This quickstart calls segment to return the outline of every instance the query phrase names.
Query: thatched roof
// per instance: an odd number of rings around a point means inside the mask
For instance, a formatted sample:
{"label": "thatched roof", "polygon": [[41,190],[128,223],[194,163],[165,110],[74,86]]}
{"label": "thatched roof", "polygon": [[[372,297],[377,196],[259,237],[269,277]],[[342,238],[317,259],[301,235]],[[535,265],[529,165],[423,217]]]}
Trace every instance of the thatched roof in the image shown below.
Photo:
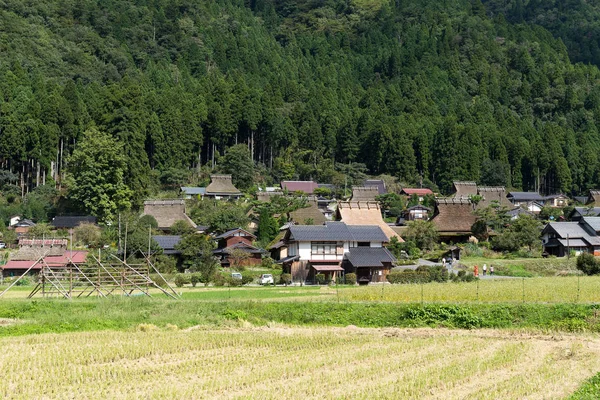
{"label": "thatched roof", "polygon": [[10,260],[21,261],[34,261],[43,256],[60,256],[64,254],[67,249],[68,240],[64,239],[22,239],[19,242],[19,250],[11,256]]}
{"label": "thatched roof", "polygon": [[353,192],[352,197],[352,201],[375,201],[376,196],[380,194],[377,186],[353,186],[352,188]]}
{"label": "thatched roof", "polygon": [[477,186],[476,182],[470,181],[454,181],[453,184],[453,189],[455,193],[454,196],[456,198],[467,198],[473,195],[477,195]]}
{"label": "thatched roof", "polygon": [[588,204],[594,204],[600,206],[600,190],[596,189],[591,189],[589,192]]}
{"label": "thatched roof", "polygon": [[338,205],[337,215],[340,220],[348,225],[376,225],[380,227],[388,238],[396,237],[401,243],[404,240],[382,219],[381,211],[378,203],[376,202],[348,201],[350,202],[339,202]]}
{"label": "thatched roof", "polygon": [[308,207],[299,209],[290,213],[290,219],[296,223],[300,225],[308,225],[307,221],[308,222],[312,221],[312,225],[321,225],[325,223],[326,219],[323,213],[319,210],[317,200],[308,200]]}
{"label": "thatched roof", "polygon": [[506,191],[505,187],[500,186],[496,187],[478,187],[478,195],[482,196],[482,200],[478,203],[477,208],[484,208],[491,205],[496,202],[501,206],[512,208],[512,205],[506,196]]}
{"label": "thatched roof", "polygon": [[180,220],[184,221],[195,228],[196,224],[185,214],[185,204],[184,200],[178,199],[174,199],[172,200],[149,200],[144,202],[144,215],[151,215],[156,219],[159,229],[164,230],[170,230],[174,223]]}
{"label": "thatched roof", "polygon": [[434,216],[431,220],[434,224],[439,232],[444,233],[450,232],[463,233],[470,233],[472,225],[476,222],[477,218],[473,213],[473,206],[470,200],[466,199],[438,199],[436,202],[436,208]]}
{"label": "thatched roof", "polygon": [[233,185],[232,180],[232,176],[227,174],[223,174],[219,175],[211,175],[211,182],[206,188],[206,195],[241,195],[241,192]]}

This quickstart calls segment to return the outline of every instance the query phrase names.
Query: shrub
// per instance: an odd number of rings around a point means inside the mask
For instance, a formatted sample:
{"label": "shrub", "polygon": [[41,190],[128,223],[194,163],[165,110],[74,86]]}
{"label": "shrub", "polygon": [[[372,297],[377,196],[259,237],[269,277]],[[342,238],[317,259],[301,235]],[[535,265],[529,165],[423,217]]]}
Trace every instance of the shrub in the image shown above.
{"label": "shrub", "polygon": [[254,281],[254,276],[253,276],[249,273],[242,273],[242,277],[241,284],[244,285],[251,283]]}
{"label": "shrub", "polygon": [[225,285],[226,281],[225,282],[225,277],[221,274],[219,273],[217,273],[213,275],[212,281],[214,286],[221,287]]}
{"label": "shrub", "polygon": [[283,284],[288,285],[292,283],[292,278],[291,274],[285,273],[280,275],[280,284]]}
{"label": "shrub", "polygon": [[32,281],[30,277],[23,277],[14,285],[17,286],[25,286],[30,285]]}
{"label": "shrub", "polygon": [[229,287],[235,287],[242,286],[242,280],[238,279],[240,278],[235,278],[230,275],[229,275],[225,277],[225,281]]}
{"label": "shrub", "polygon": [[587,275],[594,275],[600,273],[600,264],[592,254],[587,253],[583,253],[579,256],[578,256],[576,265],[577,269],[583,272]]}
{"label": "shrub", "polygon": [[316,282],[321,285],[325,283],[325,275],[323,274],[316,274],[315,277]]}
{"label": "shrub", "polygon": [[197,283],[199,283],[201,280],[201,275],[198,273],[192,273],[190,277],[190,282],[193,287],[196,287]]}
{"label": "shrub", "polygon": [[345,283],[349,285],[355,285],[357,282],[357,277],[355,273],[349,273],[345,275]]}
{"label": "shrub", "polygon": [[190,283],[190,279],[184,274],[177,274],[174,279],[174,282],[177,287],[183,287],[185,284]]}

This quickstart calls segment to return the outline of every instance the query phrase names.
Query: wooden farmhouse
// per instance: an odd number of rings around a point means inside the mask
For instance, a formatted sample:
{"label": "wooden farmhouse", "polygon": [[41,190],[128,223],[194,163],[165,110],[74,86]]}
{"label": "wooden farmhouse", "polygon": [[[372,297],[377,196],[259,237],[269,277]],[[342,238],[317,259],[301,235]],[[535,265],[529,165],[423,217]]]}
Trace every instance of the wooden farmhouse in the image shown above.
{"label": "wooden farmhouse", "polygon": [[356,273],[358,281],[362,283],[377,282],[385,282],[388,275],[396,260],[393,256],[383,245],[388,242],[388,238],[378,225],[365,226],[353,226],[340,222],[328,222],[319,226],[307,226],[291,225],[285,232],[282,242],[286,249],[287,257],[277,261],[283,265],[283,272],[291,274],[294,282],[316,283],[316,274],[323,274],[326,280],[337,280],[346,273]]}
{"label": "wooden farmhouse", "polygon": [[268,252],[255,246],[254,243],[256,236],[249,232],[241,228],[233,229],[215,237],[217,241],[218,248],[213,251],[214,255],[219,259],[223,267],[238,266],[246,266],[257,265],[261,263],[263,254]]}

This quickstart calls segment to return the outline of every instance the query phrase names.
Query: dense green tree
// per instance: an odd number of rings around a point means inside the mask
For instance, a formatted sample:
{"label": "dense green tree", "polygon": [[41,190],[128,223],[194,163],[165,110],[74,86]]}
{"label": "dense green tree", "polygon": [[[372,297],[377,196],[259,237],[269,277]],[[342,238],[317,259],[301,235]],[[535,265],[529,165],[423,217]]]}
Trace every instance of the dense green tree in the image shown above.
{"label": "dense green tree", "polygon": [[129,200],[133,192],[124,184],[125,158],[122,152],[122,145],[109,135],[93,128],[86,131],[82,140],[78,145],[69,160],[69,197],[80,204],[84,211],[96,216],[103,221],[113,221],[118,211],[128,209],[131,204]]}

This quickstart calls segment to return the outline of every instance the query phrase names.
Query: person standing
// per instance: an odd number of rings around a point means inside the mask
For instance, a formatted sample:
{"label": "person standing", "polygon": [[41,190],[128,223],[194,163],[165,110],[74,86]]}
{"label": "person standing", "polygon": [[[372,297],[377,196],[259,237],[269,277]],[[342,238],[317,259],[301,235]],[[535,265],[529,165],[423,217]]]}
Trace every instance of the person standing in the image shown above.
{"label": "person standing", "polygon": [[484,263],[482,268],[483,272],[483,276],[486,276],[487,270],[487,265]]}
{"label": "person standing", "polygon": [[474,267],[474,276],[477,277],[479,276],[479,272],[478,267],[476,264]]}
{"label": "person standing", "polygon": [[446,260],[444,256],[442,259],[442,261],[443,267],[446,268]]}
{"label": "person standing", "polygon": [[494,273],[494,269],[493,265],[490,265],[490,275],[491,277]]}

